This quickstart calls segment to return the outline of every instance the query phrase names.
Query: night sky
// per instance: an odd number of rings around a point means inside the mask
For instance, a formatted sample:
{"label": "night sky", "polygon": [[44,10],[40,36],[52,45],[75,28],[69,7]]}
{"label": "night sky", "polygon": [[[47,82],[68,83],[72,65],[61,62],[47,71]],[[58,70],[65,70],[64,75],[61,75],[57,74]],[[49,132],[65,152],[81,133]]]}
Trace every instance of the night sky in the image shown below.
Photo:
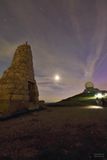
{"label": "night sky", "polygon": [[[97,88],[107,90],[107,0],[0,0],[0,77],[4,70],[10,65],[14,52],[18,45],[25,43],[26,40],[32,47],[35,74],[40,94],[40,99],[43,99],[47,101],[57,101],[74,95],[79,93],[83,91],[85,82],[92,81]],[[59,82],[54,81],[54,74],[59,74],[61,78]]]}

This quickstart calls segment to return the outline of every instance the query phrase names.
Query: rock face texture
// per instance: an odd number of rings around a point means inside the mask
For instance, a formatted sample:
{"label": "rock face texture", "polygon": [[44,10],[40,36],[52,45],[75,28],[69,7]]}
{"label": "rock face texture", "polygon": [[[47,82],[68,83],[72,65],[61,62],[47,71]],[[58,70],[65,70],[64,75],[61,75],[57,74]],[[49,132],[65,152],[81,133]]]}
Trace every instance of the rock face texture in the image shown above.
{"label": "rock face texture", "polygon": [[38,106],[38,99],[39,95],[37,86],[36,82],[34,78],[34,73],[33,64],[31,47],[27,43],[19,46],[16,50],[11,64],[9,68],[4,72],[2,77],[0,79],[0,112],[3,112],[8,111],[13,112],[17,110],[19,110],[23,108],[34,108],[37,104]]}

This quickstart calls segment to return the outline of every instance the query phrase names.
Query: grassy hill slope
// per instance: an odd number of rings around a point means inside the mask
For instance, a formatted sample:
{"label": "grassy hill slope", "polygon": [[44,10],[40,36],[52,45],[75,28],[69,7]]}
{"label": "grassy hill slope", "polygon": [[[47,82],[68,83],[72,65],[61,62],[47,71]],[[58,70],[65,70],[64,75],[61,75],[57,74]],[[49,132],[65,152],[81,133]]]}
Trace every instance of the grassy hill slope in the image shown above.
{"label": "grassy hill slope", "polygon": [[82,92],[84,93],[81,93],[72,97],[67,98],[67,99],[62,100],[56,104],[61,105],[68,105],[72,106],[77,105],[82,106],[87,105],[91,105],[91,104],[95,105],[96,103],[95,98],[95,94],[93,93],[88,93]]}

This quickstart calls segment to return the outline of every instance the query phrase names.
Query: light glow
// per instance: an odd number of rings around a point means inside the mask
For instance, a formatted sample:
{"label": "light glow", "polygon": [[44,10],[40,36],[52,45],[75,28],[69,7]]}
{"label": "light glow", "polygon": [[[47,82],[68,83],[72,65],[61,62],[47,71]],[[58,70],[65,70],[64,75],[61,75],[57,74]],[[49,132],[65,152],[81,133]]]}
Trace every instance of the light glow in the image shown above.
{"label": "light glow", "polygon": [[59,82],[61,78],[60,77],[57,73],[54,77],[54,80],[58,82],[58,80]]}
{"label": "light glow", "polygon": [[93,106],[88,106],[85,108],[90,109],[103,109],[103,107],[101,106],[97,106],[91,105]]}
{"label": "light glow", "polygon": [[100,99],[104,97],[102,93],[98,93],[95,95],[95,99],[96,98]]}

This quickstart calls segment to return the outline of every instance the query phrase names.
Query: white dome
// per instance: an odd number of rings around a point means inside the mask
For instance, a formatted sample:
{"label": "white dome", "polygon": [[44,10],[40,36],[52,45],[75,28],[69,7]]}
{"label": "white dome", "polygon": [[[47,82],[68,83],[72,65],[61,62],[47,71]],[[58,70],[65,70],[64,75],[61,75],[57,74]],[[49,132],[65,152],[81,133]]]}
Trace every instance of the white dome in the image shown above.
{"label": "white dome", "polygon": [[94,88],[94,84],[91,82],[86,82],[85,86],[86,90],[88,88]]}

